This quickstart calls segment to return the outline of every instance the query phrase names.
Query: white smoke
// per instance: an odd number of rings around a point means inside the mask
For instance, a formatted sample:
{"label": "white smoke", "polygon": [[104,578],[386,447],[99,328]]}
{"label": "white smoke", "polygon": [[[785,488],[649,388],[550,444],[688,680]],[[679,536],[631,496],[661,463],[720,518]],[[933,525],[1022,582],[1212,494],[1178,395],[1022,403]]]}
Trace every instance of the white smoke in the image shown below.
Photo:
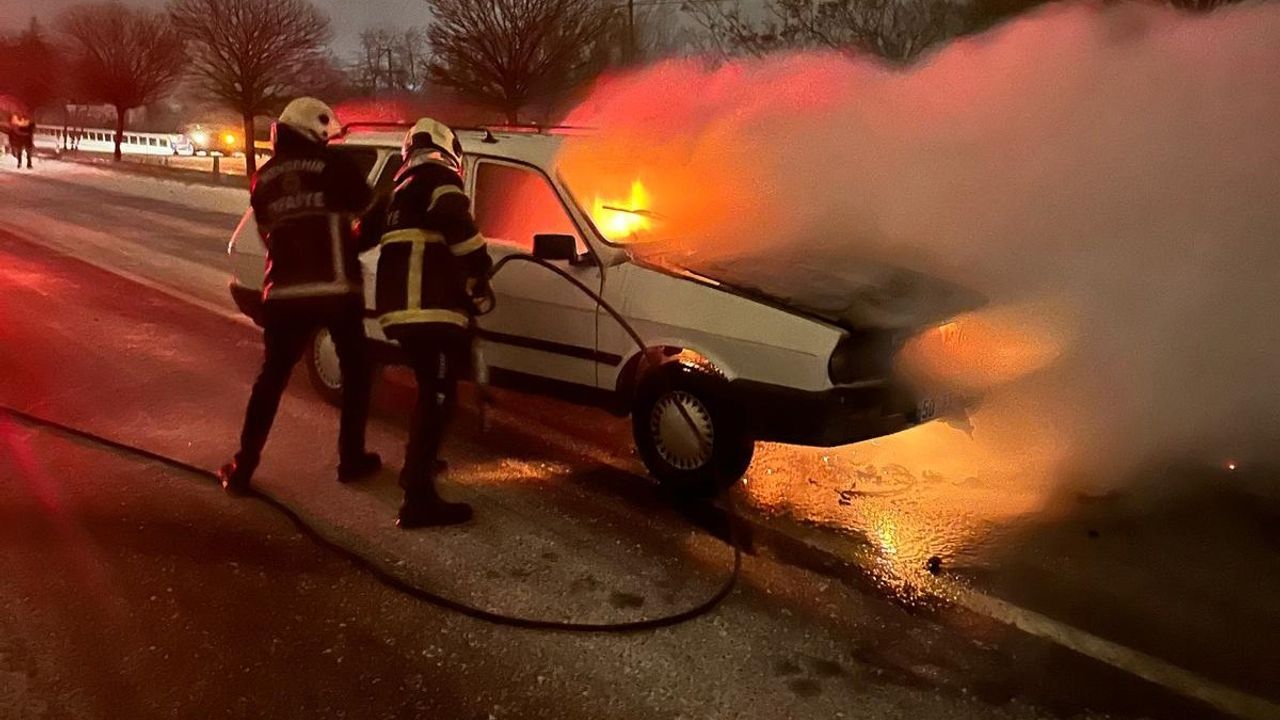
{"label": "white smoke", "polygon": [[1058,6],[945,48],[905,71],[838,54],[792,54],[711,67],[695,61],[671,62],[603,82],[567,122],[595,126],[600,133],[573,141],[561,160],[567,179],[578,192],[618,191],[639,176],[651,190],[655,209],[669,218],[667,232],[708,252],[763,251],[771,264],[888,261],[963,283],[992,297],[991,323],[1027,338],[1038,372],[996,389],[988,414],[1014,405],[1053,425],[1073,472],[1189,455],[1217,462],[1228,456],[1280,458],[1280,323],[1272,317],[1280,310],[1280,6],[1238,6],[1200,17],[1139,5]]}

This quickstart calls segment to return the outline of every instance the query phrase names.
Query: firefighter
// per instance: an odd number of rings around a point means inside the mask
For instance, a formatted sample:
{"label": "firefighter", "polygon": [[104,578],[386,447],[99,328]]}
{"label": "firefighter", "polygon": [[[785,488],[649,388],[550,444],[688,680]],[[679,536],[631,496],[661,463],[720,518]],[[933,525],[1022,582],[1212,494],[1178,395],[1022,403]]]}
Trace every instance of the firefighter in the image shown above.
{"label": "firefighter", "polygon": [[23,115],[18,115],[13,117],[11,121],[10,142],[14,154],[17,160],[17,167],[21,169],[23,165],[23,153],[26,152],[26,169],[32,169],[32,157],[34,145],[35,124],[30,118]]}
{"label": "firefighter", "polygon": [[469,356],[471,320],[477,300],[488,295],[487,274],[492,264],[484,237],[479,233],[463,188],[461,145],[452,129],[434,119],[421,118],[406,135],[402,149],[404,163],[396,176],[395,189],[388,207],[377,272],[376,302],[379,320],[387,336],[399,342],[415,374],[419,393],[411,424],[400,481],[405,494],[396,525],[404,529],[465,523],[473,516],[470,505],[443,501],[435,484],[446,464],[437,457],[455,400],[457,379]]}
{"label": "firefighter", "polygon": [[254,176],[251,185],[251,205],[267,251],[262,311],[265,359],[249,398],[238,454],[219,471],[223,487],[233,496],[247,492],[291,372],[317,330],[327,327],[336,346],[343,382],[339,445],[338,481],[349,482],[375,474],[381,467],[380,457],[364,449],[371,379],[363,322],[364,310],[359,252],[377,241],[376,233],[367,238],[356,233],[357,219],[370,207],[372,192],[363,173],[349,157],[325,145],[340,128],[330,107],[313,98],[298,98],[287,105],[272,129],[273,155]]}

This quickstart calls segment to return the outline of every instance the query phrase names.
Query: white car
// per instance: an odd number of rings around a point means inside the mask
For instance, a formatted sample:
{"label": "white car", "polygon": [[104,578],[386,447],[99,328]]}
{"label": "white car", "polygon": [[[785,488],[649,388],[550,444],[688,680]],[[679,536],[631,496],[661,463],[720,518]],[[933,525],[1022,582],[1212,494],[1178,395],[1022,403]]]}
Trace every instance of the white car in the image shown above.
{"label": "white car", "polygon": [[[597,301],[548,269],[526,262],[509,262],[492,279],[497,309],[477,320],[478,352],[492,384],[554,394],[631,415],[635,441],[642,461],[659,481],[685,492],[706,493],[738,480],[750,465],[756,440],[831,447],[892,433],[932,419],[939,406],[896,385],[890,374],[892,355],[905,336],[901,322],[861,328],[845,319],[847,307],[823,308],[823,301],[770,291],[768,284],[749,277],[731,280],[734,270],[694,272],[686,259],[646,259],[600,230],[603,226],[616,236],[617,218],[592,218],[557,174],[556,159],[563,138],[552,133],[461,131],[468,194],[472,197],[475,217],[496,262],[511,254],[532,254],[552,263],[602,296],[643,339],[643,350]],[[251,213],[247,212],[228,246],[235,272],[231,292],[241,310],[253,318],[259,315],[265,251]],[[388,192],[400,163],[402,131],[354,130],[334,145],[355,156],[379,192]],[[323,329],[310,347],[306,362],[315,385],[329,398],[337,398],[342,383],[333,344]],[[377,249],[363,255],[368,335],[386,360],[395,362],[395,345],[385,337],[372,312]],[[905,332],[946,319],[935,312],[925,319],[914,318]]]}

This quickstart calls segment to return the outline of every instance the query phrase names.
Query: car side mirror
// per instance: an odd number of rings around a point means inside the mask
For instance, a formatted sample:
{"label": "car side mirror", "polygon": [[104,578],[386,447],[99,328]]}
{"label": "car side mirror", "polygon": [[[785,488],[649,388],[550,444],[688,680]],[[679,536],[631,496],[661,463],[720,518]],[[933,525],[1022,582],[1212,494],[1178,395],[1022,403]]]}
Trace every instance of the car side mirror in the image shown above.
{"label": "car side mirror", "polygon": [[578,258],[576,238],[570,235],[560,234],[538,234],[533,237],[533,255],[537,258],[549,261],[574,261]]}

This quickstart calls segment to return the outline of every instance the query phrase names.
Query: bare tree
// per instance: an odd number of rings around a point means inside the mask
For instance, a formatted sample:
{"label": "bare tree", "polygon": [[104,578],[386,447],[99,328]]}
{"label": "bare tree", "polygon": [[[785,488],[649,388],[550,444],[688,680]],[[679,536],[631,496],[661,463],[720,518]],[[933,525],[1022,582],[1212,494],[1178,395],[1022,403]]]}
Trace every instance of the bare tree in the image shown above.
{"label": "bare tree", "polygon": [[[974,33],[983,31],[1004,21],[1034,10],[1055,0],[970,0],[968,7],[966,32]],[[1243,0],[1164,0],[1171,6],[1190,12],[1208,12]]]}
{"label": "bare tree", "polygon": [[434,18],[428,34],[433,54],[430,66],[432,78],[441,85],[458,90],[464,96],[502,111],[510,123],[518,123],[521,109],[532,102],[550,100],[577,86],[600,68],[592,52],[592,43],[604,30],[619,8],[592,0],[427,0]]}
{"label": "bare tree", "polygon": [[299,77],[294,89],[296,95],[306,95],[325,99],[333,106],[355,95],[352,86],[352,79],[345,65],[336,55],[329,53]]}
{"label": "bare tree", "polygon": [[36,110],[53,102],[65,88],[61,81],[65,74],[61,67],[61,56],[34,17],[26,30],[16,36],[0,38],[0,93],[14,98],[33,114]]}
{"label": "bare tree", "polygon": [[640,3],[616,3],[618,11],[610,14],[608,23],[595,42],[600,48],[597,52],[608,57],[608,65],[634,65],[677,54],[690,45],[689,28],[681,26],[679,5],[661,0],[641,0]]}
{"label": "bare tree", "polygon": [[201,89],[212,98],[239,114],[243,121],[247,171],[251,176],[257,168],[254,150],[255,117],[272,112],[283,100],[316,82],[317,70],[331,66],[325,50],[331,34],[329,19],[307,0],[172,0],[169,6],[170,15],[186,40],[192,60],[192,71]]}
{"label": "bare tree", "polygon": [[896,62],[908,62],[933,45],[958,34],[964,29],[965,16],[959,5],[951,0],[767,0],[763,13],[744,14],[740,5],[714,2],[689,4],[686,11],[704,30],[704,43],[726,56],[741,54],[760,55],[782,49],[814,47],[869,52]]}
{"label": "bare tree", "polygon": [[73,6],[59,17],[58,26],[69,39],[72,73],[79,97],[113,106],[116,116],[114,159],[120,161],[126,111],[157,101],[181,75],[185,62],[183,44],[166,16],[160,13],[124,6],[117,1]]}
{"label": "bare tree", "polygon": [[381,91],[400,92],[420,92],[428,82],[428,44],[426,31],[420,27],[401,31],[382,29],[368,29],[360,34],[361,48],[352,66],[351,75],[355,85],[363,94],[374,95]]}

